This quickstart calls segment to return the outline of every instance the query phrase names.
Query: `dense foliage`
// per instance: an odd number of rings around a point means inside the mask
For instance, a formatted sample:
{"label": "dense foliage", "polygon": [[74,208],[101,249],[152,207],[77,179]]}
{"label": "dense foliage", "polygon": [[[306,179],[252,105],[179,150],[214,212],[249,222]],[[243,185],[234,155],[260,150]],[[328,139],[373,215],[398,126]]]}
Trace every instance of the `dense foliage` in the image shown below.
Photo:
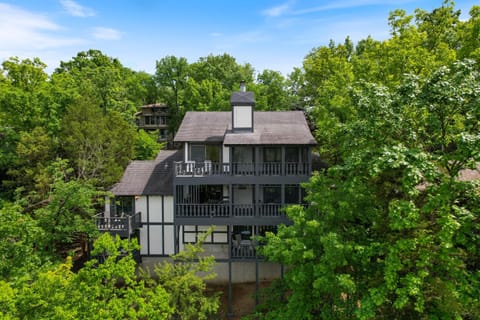
{"label": "dense foliage", "polygon": [[288,265],[288,273],[278,286],[277,295],[259,310],[258,317],[270,319],[475,319],[480,317],[480,270],[479,249],[480,195],[479,182],[465,179],[465,173],[476,168],[480,160],[480,71],[476,47],[471,42],[474,36],[465,32],[479,32],[478,7],[472,8],[470,21],[461,22],[451,3],[429,12],[417,10],[414,18],[401,11],[393,12],[390,19],[392,38],[381,42],[368,39],[359,42],[354,49],[347,39],[344,45],[332,45],[313,50],[305,59],[305,77],[310,80],[304,88],[313,102],[313,112],[318,128],[317,135],[321,150],[330,162],[330,169],[316,174],[307,185],[309,208],[293,207],[287,211],[294,225],[280,228],[277,234],[268,234],[264,253],[269,259]]}
{"label": "dense foliage", "polygon": [[469,19],[462,20],[452,1],[445,1],[442,6],[429,12],[418,9],[411,15],[399,9],[389,15],[390,38],[380,41],[369,37],[354,43],[347,37],[343,43],[317,47],[306,55],[302,68],[295,68],[287,77],[274,70],[255,71],[250,64],[238,64],[232,55],[209,55],[191,63],[182,57],[167,56],[157,60],[155,75],[133,71],[98,50],[87,50],[64,62],[50,75],[45,72],[46,65],[37,58],[21,60],[13,57],[3,62],[0,69],[0,277],[0,313],[2,318],[160,318],[206,318],[218,309],[218,298],[205,295],[205,279],[197,273],[211,270],[212,259],[200,259],[200,264],[191,264],[201,247],[196,247],[176,257],[183,263],[157,266],[153,280],[146,272],[143,278],[136,277],[130,252],[136,245],[104,236],[97,240],[94,254],[109,253],[100,261],[93,259],[75,273],[71,267],[75,246],[98,236],[91,218],[101,207],[105,191],[120,178],[131,159],[153,159],[161,147],[154,136],[135,128],[134,115],[141,104],[164,103],[169,107],[169,132],[173,135],[186,111],[228,111],[230,95],[243,80],[255,94],[257,110],[304,110],[317,138],[319,155],[330,165],[327,170],[317,173],[306,186],[310,208],[294,207],[287,210],[293,224],[266,236],[265,257],[287,265],[285,278],[277,283],[255,317],[271,319],[371,319],[375,318],[428,319],[475,319],[480,317],[480,277],[479,182],[465,179],[465,171],[477,167],[480,160],[480,6],[471,7]]}

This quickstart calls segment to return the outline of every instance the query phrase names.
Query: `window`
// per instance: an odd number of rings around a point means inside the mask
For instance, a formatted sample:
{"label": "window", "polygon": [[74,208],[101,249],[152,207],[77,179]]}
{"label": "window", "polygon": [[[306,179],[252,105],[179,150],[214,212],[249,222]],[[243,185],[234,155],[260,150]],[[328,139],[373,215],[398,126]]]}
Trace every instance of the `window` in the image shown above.
{"label": "window", "polygon": [[219,145],[202,145],[196,144],[198,145],[191,145],[190,150],[190,160],[192,160],[198,162],[204,162],[205,160],[209,160],[212,162],[221,162],[221,146]]}
{"label": "window", "polygon": [[219,145],[206,145],[206,160],[209,160],[215,163],[216,162],[217,163],[221,162],[221,146]]}
{"label": "window", "polygon": [[118,216],[127,215],[133,215],[134,211],[134,197],[132,196],[120,196],[115,198],[115,207],[116,213],[114,210],[114,215]]}
{"label": "window", "polygon": [[190,160],[198,162],[202,162],[205,161],[205,146],[203,145],[191,145],[190,152]]}
{"label": "window", "polygon": [[233,148],[233,162],[238,163],[253,163],[253,148],[251,147],[237,146]]}
{"label": "window", "polygon": [[285,162],[290,163],[298,163],[299,161],[299,152],[297,147],[286,147],[285,150]]}
{"label": "window", "polygon": [[300,202],[300,186],[298,185],[286,185],[285,188],[285,203],[288,204],[299,204]]}
{"label": "window", "polygon": [[266,203],[281,203],[281,186],[279,185],[262,185],[263,193],[263,202]]}
{"label": "window", "polygon": [[263,156],[264,162],[281,162],[282,155],[281,154],[281,148],[279,147],[265,147],[263,151]]}
{"label": "window", "polygon": [[[183,227],[183,243],[196,243],[200,237],[208,230],[209,226],[194,226],[196,225],[189,226],[187,225]],[[205,244],[228,244],[228,235],[227,226],[215,226],[212,233],[205,239]]]}
{"label": "window", "polygon": [[149,116],[145,116],[144,119],[145,125],[150,125],[151,119],[151,117]]}

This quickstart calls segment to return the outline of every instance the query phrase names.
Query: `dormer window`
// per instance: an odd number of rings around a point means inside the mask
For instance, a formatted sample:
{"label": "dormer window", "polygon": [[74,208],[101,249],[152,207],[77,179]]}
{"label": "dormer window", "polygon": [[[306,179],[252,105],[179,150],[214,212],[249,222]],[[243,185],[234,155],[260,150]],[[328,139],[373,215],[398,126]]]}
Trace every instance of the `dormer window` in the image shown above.
{"label": "dormer window", "polygon": [[240,92],[233,92],[231,96],[232,116],[232,127],[233,131],[254,131],[254,108],[255,102],[253,92],[247,92],[246,87],[243,81],[240,86]]}
{"label": "dormer window", "polygon": [[240,130],[245,129],[250,130],[248,131],[253,131],[253,107],[251,106],[233,106],[233,130],[240,129]]}

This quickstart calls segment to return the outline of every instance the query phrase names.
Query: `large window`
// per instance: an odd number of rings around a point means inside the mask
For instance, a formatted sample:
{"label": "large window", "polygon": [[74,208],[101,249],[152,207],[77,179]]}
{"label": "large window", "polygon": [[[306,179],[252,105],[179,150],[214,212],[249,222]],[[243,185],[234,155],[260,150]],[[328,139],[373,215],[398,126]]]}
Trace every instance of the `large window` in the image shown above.
{"label": "large window", "polygon": [[209,145],[197,144],[193,144],[190,148],[190,160],[192,160],[198,162],[203,162],[206,160],[208,160],[212,162],[221,162],[221,146],[219,145]]}
{"label": "large window", "polygon": [[279,147],[265,147],[263,150],[263,158],[264,162],[281,162],[282,157],[281,152],[281,148]]}
{"label": "large window", "polygon": [[176,188],[176,203],[181,204],[197,204],[216,203],[220,203],[224,198],[223,185],[193,185],[189,186],[177,185]]}
{"label": "large window", "polygon": [[210,160],[212,162],[217,163],[221,162],[221,146],[219,145],[206,145],[206,160]]}
{"label": "large window", "polygon": [[298,185],[286,185],[285,188],[285,203],[288,204],[297,204],[301,203],[300,198],[301,197],[300,190],[300,186]]}
{"label": "large window", "polygon": [[190,160],[198,162],[202,162],[205,161],[205,145],[191,145],[190,152]]}
{"label": "large window", "polygon": [[252,147],[239,146],[235,146],[234,148],[233,146],[233,162],[236,163],[253,163],[253,155],[254,155]]}
{"label": "large window", "polygon": [[113,214],[117,216],[133,215],[134,211],[134,197],[132,196],[119,196],[115,198],[114,206],[115,208]]}
{"label": "large window", "polygon": [[270,204],[277,203],[281,203],[281,186],[279,185],[262,185],[261,187],[263,191],[263,202],[268,204],[269,202]]}
{"label": "large window", "polygon": [[285,150],[285,162],[288,163],[298,163],[299,161],[299,151],[297,147],[286,147]]}

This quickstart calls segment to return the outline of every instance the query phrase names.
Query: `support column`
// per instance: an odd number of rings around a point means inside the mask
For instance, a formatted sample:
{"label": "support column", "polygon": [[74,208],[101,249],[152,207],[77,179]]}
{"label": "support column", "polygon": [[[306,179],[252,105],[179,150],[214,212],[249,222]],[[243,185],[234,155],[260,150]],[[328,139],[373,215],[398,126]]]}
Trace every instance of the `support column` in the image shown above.
{"label": "support column", "polygon": [[256,279],[255,292],[255,305],[256,307],[259,303],[259,266],[259,262],[258,257],[256,252],[255,261],[255,275]]}
{"label": "support column", "polygon": [[233,300],[232,279],[232,254],[231,249],[232,251],[232,239],[233,229],[232,225],[228,225],[228,231],[227,233],[229,246],[228,263],[228,301],[227,318],[231,319],[232,317],[233,319]]}
{"label": "support column", "polygon": [[228,305],[227,318],[233,318],[234,314],[233,313],[233,299],[232,294],[233,296],[232,283],[232,263],[231,259],[229,259],[228,264],[229,281],[228,284]]}

